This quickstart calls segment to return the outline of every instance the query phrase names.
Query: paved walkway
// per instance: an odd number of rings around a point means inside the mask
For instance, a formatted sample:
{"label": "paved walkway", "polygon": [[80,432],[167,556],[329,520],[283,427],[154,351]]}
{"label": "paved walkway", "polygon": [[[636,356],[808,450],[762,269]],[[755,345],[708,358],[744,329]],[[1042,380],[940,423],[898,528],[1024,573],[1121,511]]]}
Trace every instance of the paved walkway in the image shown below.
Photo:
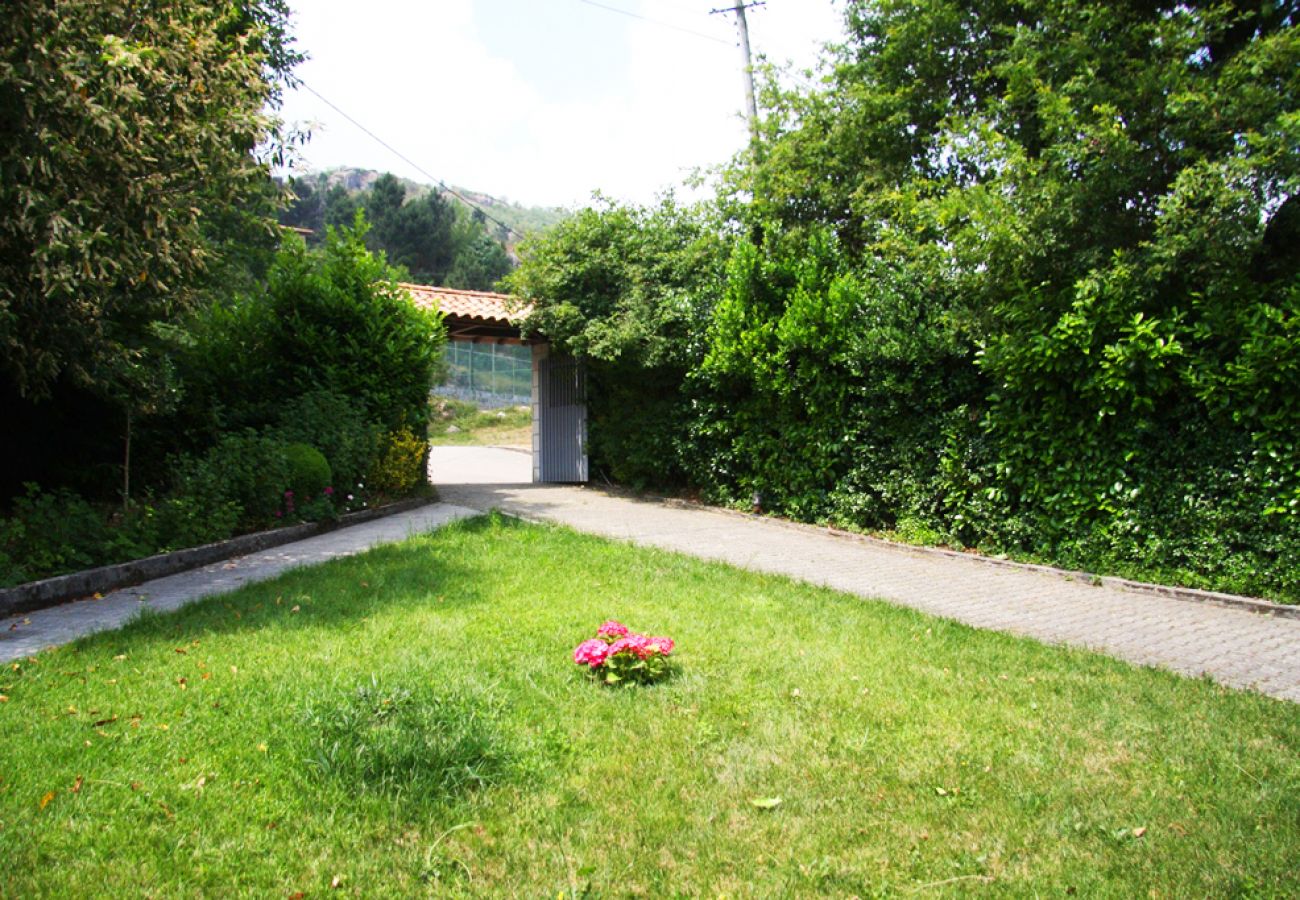
{"label": "paved walkway", "polygon": [[121,626],[145,608],[161,611],[172,610],[203,597],[232,591],[249,582],[268,579],[288,569],[355,554],[380,543],[400,541],[413,534],[428,531],[461,517],[478,514],[476,510],[438,503],[336,531],[111,592],[99,600],[82,600],[0,620],[0,662],[31,656],[46,647],[66,643],[93,632]]}
{"label": "paved walkway", "polygon": [[94,631],[121,625],[143,606],[163,611],[291,568],[357,552],[381,542],[397,540],[481,510],[495,508],[532,519],[561,523],[579,530],[804,580],[867,597],[876,597],[977,626],[1093,649],[1136,663],[1163,666],[1192,676],[1207,673],[1220,682],[1300,702],[1300,619],[1270,617],[1212,605],[1084,584],[1037,572],[832,534],[816,529],[718,511],[616,497],[588,488],[529,484],[531,460],[526,451],[448,446],[435,448],[430,469],[445,502],[109,594],[99,601],[82,601],[0,621],[0,660],[17,658]]}
{"label": "paved walkway", "polygon": [[876,597],[976,626],[1097,650],[1138,664],[1162,666],[1191,676],[1207,673],[1220,682],[1300,702],[1300,619],[1266,616],[1230,608],[1072,581],[1053,575],[835,534],[818,529],[719,511],[614,497],[597,490],[525,483],[530,476],[529,455],[516,451],[437,447],[430,467],[445,501],[477,509],[495,508],[530,518],[560,523],[588,532],[788,576],[867,597]]}

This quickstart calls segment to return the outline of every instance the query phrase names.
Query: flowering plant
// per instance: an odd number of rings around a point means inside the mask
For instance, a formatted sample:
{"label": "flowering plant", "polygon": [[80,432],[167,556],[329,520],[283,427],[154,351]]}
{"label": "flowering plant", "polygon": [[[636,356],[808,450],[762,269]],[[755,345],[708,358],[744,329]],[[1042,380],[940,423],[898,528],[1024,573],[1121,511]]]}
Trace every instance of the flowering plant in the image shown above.
{"label": "flowering plant", "polygon": [[631,632],[625,625],[610,619],[597,628],[596,637],[584,641],[575,648],[573,656],[575,664],[587,667],[588,673],[607,684],[615,684],[623,682],[649,683],[661,680],[671,673],[670,657],[675,645],[673,639],[666,637],[653,637]]}

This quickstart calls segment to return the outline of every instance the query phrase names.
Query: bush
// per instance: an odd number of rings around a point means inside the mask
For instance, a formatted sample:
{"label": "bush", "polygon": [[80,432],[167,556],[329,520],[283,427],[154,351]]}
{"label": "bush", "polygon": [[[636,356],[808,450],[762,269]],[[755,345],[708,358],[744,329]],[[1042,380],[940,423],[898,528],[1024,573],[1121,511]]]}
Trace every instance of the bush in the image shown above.
{"label": "bush", "polygon": [[359,218],[354,229],[331,230],[322,251],[309,251],[299,239],[287,239],[267,279],[265,344],[261,349],[268,390],[287,400],[322,390],[357,400],[368,420],[390,431],[400,428],[421,429],[427,422],[428,393],[444,366],[442,348],[445,338],[440,315],[416,307],[382,259],[366,250],[364,220]]}
{"label": "bush", "polygon": [[374,494],[387,497],[394,497],[409,494],[427,482],[428,443],[417,436],[409,429],[403,428],[387,435],[383,444],[383,449],[370,473],[367,483]]}
{"label": "bush", "polygon": [[174,414],[153,418],[139,453],[162,446],[198,457],[231,430],[275,431],[286,443],[302,442],[323,452],[338,484],[356,485],[372,467],[380,434],[405,426],[417,431],[427,423],[428,392],[442,371],[445,334],[438,314],[415,307],[382,258],[365,250],[363,220],[354,229],[332,230],[322,249],[309,251],[297,237],[287,236],[261,290],[216,301],[188,321],[186,339],[176,353],[177,374],[184,391]]}
{"label": "bush", "polygon": [[284,444],[275,438],[248,429],[224,436],[200,458],[182,458],[176,463],[175,494],[189,498],[201,508],[220,510],[232,504],[240,510],[239,527],[259,527],[273,522],[290,479]]}
{"label": "bush", "polygon": [[199,546],[229,538],[236,533],[242,517],[242,511],[234,501],[204,502],[201,498],[175,495],[147,505],[141,513],[152,527],[150,543],[154,552],[165,552]]}
{"label": "bush", "polygon": [[11,518],[0,520],[0,565],[5,584],[15,584],[59,573],[77,570],[101,564],[110,535],[106,517],[85,500],[65,488],[45,493],[35,483],[26,483],[24,495],[15,499]]}
{"label": "bush", "polygon": [[320,390],[310,392],[287,402],[281,410],[274,433],[287,443],[305,443],[317,448],[324,456],[330,468],[334,486],[352,488],[365,479],[376,460],[380,446],[381,429],[367,421],[363,406],[343,395],[332,391]]}
{"label": "bush", "polygon": [[332,475],[330,467],[323,454],[312,446],[301,443],[285,445],[284,454],[288,472],[288,488],[297,500],[304,503],[321,497],[326,488],[332,486]]}

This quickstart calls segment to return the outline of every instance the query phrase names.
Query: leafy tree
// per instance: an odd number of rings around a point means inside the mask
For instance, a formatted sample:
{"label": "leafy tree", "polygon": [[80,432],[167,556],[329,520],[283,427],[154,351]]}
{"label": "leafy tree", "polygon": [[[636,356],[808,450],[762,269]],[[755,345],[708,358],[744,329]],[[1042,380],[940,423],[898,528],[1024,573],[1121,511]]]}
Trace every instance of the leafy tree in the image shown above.
{"label": "leafy tree", "polygon": [[489,289],[513,267],[501,239],[487,234],[487,219],[476,210],[470,215],[439,191],[426,191],[411,199],[404,183],[390,173],[384,173],[365,191],[351,192],[343,184],[328,185],[328,174],[291,180],[289,187],[295,197],[280,217],[281,224],[309,229],[308,244],[320,245],[327,228],[350,226],[358,209],[364,210],[371,227],[366,240],[371,250],[384,252],[390,263],[406,270],[405,277],[416,282],[472,289]]}
{"label": "leafy tree", "polygon": [[384,251],[392,264],[406,268],[414,280],[424,283],[443,284],[463,246],[471,240],[475,229],[468,230],[461,226],[457,209],[438,192],[431,191],[407,203],[405,187],[392,174],[385,174],[377,180],[361,201],[372,227],[368,239],[371,249]]}
{"label": "leafy tree", "polygon": [[717,225],[706,208],[681,207],[670,198],[651,208],[624,206],[604,199],[523,244],[523,265],[503,280],[504,289],[532,307],[525,329],[546,336],[556,350],[586,360],[589,381],[588,402],[593,465],[622,480],[641,484],[679,482],[684,479],[679,443],[686,440],[689,400],[682,388],[684,379],[705,351],[703,337],[722,275],[725,254]]}
{"label": "leafy tree", "polygon": [[512,264],[502,244],[487,234],[481,234],[461,248],[444,282],[446,286],[460,289],[492,290],[501,279],[512,271]]}
{"label": "leafy tree", "polygon": [[[310,250],[298,236],[286,235],[265,283],[255,292],[210,305],[196,316],[189,329],[194,339],[178,354],[182,378],[189,387],[180,412],[168,430],[211,440],[221,432],[246,428],[261,429],[283,422],[284,411],[306,396],[323,392],[349,399],[360,408],[366,420],[390,432],[405,427],[417,429],[426,421],[428,391],[441,373],[443,332],[439,315],[418,309],[396,284],[396,272],[365,247],[365,219],[359,214],[353,229],[329,229],[322,247]],[[295,431],[296,439],[312,443],[309,435]]]}
{"label": "leafy tree", "polygon": [[350,226],[362,205],[358,197],[350,193],[344,186],[336,184],[328,188],[325,195],[323,217],[312,226],[315,232],[315,243],[319,243],[326,230],[330,227],[341,228]]}
{"label": "leafy tree", "polygon": [[759,163],[732,174],[733,191],[753,191],[754,203],[741,215],[778,223],[785,234],[830,225],[848,251],[882,259],[966,320],[986,385],[974,405],[1000,448],[1000,499],[1040,515],[1049,532],[1110,515],[1111,493],[1132,491],[1139,460],[1161,440],[1223,427],[1244,439],[1239,455],[1269,458],[1275,503],[1300,498],[1296,409],[1281,386],[1297,369],[1296,241],[1292,240],[1299,175],[1300,48],[1294,3],[1104,3],[1076,0],[1030,3],[889,0],[848,5],[848,40],[839,51],[828,91],[812,94],[767,93],[773,110]]}
{"label": "leafy tree", "polygon": [[[846,6],[847,39],[832,51],[822,89],[765,88],[762,144],[723,172],[715,241],[726,248],[725,278],[685,282],[642,261],[645,246],[664,260],[680,260],[660,220],[627,210],[585,210],[557,240],[532,246],[510,284],[536,304],[535,326],[617,384],[610,417],[592,416],[592,451],[613,432],[621,441],[604,449],[615,477],[685,478],[716,498],[747,503],[756,489],[769,509],[809,519],[825,518],[1092,568],[1295,597],[1300,589],[1300,409],[1294,388],[1300,367],[1300,3],[1173,2],[860,0]],[[674,402],[665,416],[640,416],[641,384]]]}
{"label": "leafy tree", "polygon": [[288,9],[281,0],[212,4],[161,1],[144,5],[117,0],[15,0],[0,21],[0,203],[7,212],[0,224],[0,369],[21,397],[44,398],[61,378],[88,385],[125,368],[118,360],[145,354],[152,323],[171,321],[194,301],[204,269],[212,261],[214,241],[208,223],[246,220],[248,210],[270,212],[252,199],[269,197],[265,152],[255,156],[257,147],[278,147],[273,109],[298,57],[286,32]]}

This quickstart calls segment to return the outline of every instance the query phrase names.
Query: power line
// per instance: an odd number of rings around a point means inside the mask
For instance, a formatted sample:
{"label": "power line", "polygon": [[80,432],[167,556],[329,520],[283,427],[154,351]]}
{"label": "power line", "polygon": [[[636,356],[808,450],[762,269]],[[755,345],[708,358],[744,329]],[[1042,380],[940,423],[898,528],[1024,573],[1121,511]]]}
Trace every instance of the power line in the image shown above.
{"label": "power line", "polygon": [[685,4],[679,0],[656,0],[657,3],[664,3],[684,12],[694,14],[698,14],[701,10],[697,6],[690,6]]}
{"label": "power line", "polygon": [[579,0],[579,2],[598,8],[647,22],[665,28],[688,34],[725,45],[732,45],[733,42],[708,34],[649,17],[633,12],[604,4],[593,0]]}
{"label": "power line", "polygon": [[422,167],[361,123],[299,78],[297,84],[312,94],[360,130],[427,178],[444,192],[450,194],[467,206],[510,233],[521,239],[525,236],[506,223],[495,217],[448,185],[445,181],[434,176]]}

